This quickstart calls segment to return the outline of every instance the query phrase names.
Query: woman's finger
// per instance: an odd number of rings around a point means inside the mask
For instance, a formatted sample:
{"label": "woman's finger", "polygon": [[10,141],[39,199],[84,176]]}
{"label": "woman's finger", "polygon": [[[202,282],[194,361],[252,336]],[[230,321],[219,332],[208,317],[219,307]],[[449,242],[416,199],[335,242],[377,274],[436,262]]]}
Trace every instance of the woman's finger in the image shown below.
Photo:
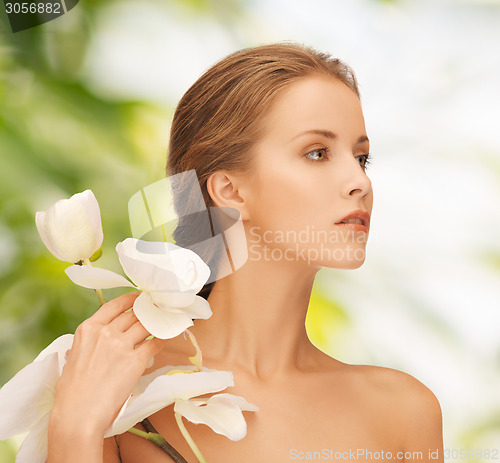
{"label": "woman's finger", "polygon": [[161,351],[167,343],[168,339],[152,338],[154,339],[144,341],[136,348],[136,352],[144,356],[145,359],[148,360],[150,359]]}
{"label": "woman's finger", "polygon": [[144,341],[147,337],[152,336],[137,319],[137,322],[132,325],[126,332],[125,334],[134,346]]}
{"label": "woman's finger", "polygon": [[128,311],[124,312],[119,315],[113,320],[109,324],[110,328],[119,332],[125,332],[138,321],[138,320],[132,309]]}
{"label": "woman's finger", "polygon": [[119,315],[131,307],[132,307],[135,300],[141,292],[137,291],[138,292],[127,293],[102,305],[98,311],[88,319],[101,324],[109,324],[113,320]]}

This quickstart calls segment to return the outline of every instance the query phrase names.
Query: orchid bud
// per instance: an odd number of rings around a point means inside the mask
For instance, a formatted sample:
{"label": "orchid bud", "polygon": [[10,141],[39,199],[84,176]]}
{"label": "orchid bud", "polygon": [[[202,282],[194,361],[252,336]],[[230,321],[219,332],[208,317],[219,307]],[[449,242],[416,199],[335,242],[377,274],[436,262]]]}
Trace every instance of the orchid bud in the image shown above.
{"label": "orchid bud", "polygon": [[35,218],[37,228],[43,242],[51,253],[60,260],[73,263],[78,263],[90,258],[102,246],[103,234],[99,206],[95,197],[91,190],[87,190],[81,193],[77,193],[70,198],[57,201],[45,212],[37,212]]}

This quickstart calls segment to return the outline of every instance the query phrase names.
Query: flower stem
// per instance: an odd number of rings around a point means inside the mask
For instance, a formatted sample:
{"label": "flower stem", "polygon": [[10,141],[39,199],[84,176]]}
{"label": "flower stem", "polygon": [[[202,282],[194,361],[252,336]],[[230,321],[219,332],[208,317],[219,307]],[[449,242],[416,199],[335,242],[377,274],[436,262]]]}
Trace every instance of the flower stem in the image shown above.
{"label": "flower stem", "polygon": [[163,223],[161,226],[161,229],[164,243],[165,242],[167,242],[167,236],[166,231]]}
{"label": "flower stem", "polygon": [[[168,454],[175,463],[188,463],[180,453],[163,438],[163,443],[160,447],[164,452]],[[150,419],[146,418],[141,422],[141,424],[147,432],[159,435],[162,437],[158,432],[154,426],[149,420]]]}
{"label": "flower stem", "polygon": [[[138,436],[142,437],[151,442],[168,454],[175,463],[188,463],[159,433],[151,432],[146,432],[133,427],[127,431]],[[150,426],[154,429],[152,425]]]}
{"label": "flower stem", "polygon": [[101,306],[106,303],[106,300],[104,298],[103,293],[101,289],[97,289],[93,290],[95,291],[99,301],[100,306]]}
{"label": "flower stem", "polygon": [[[104,297],[103,293],[101,289],[94,289],[95,292],[98,298],[100,306],[107,302],[106,301]],[[84,264],[88,266],[92,267],[92,265],[89,258],[88,260],[88,258],[84,260]]]}
{"label": "flower stem", "polygon": [[175,418],[177,422],[179,428],[183,436],[200,463],[208,463],[204,457],[199,449],[186,429],[182,420],[182,415],[176,412],[175,413]]}
{"label": "flower stem", "polygon": [[196,352],[195,356],[193,356],[189,357],[190,362],[194,365],[196,366],[196,372],[202,371],[202,353],[200,348],[193,334],[187,329],[185,331],[188,335],[188,336],[196,351]]}
{"label": "flower stem", "polygon": [[160,435],[155,433],[142,431],[136,428],[131,428],[127,431],[138,436],[142,437],[160,447],[165,441],[165,439]]}

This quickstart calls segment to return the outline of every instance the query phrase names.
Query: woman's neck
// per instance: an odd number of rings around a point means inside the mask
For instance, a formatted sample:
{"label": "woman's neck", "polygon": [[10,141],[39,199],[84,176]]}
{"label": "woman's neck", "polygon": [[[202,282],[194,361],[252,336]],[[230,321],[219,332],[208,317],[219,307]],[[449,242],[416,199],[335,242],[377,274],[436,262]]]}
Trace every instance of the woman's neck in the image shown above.
{"label": "woman's neck", "polygon": [[214,314],[207,320],[196,320],[194,326],[191,330],[200,345],[205,359],[210,367],[210,359],[220,360],[260,378],[268,378],[293,371],[313,368],[320,352],[312,345],[307,336],[305,326],[305,320],[315,273],[311,269],[281,261],[277,262],[259,260],[258,262],[248,261],[236,272],[216,282],[208,300]]}

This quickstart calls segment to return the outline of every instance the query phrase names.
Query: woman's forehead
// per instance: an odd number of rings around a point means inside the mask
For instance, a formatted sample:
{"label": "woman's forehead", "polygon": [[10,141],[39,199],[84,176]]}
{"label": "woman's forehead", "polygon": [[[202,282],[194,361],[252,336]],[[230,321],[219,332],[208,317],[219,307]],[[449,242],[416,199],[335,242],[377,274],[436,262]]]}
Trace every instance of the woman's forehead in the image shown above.
{"label": "woman's forehead", "polygon": [[302,132],[322,130],[338,133],[347,130],[353,130],[357,132],[364,132],[364,120],[360,101],[357,95],[345,84],[337,79],[326,76],[310,76],[296,81],[284,88],[276,98],[266,116],[266,131],[269,136],[287,137],[291,139],[296,137]]}

